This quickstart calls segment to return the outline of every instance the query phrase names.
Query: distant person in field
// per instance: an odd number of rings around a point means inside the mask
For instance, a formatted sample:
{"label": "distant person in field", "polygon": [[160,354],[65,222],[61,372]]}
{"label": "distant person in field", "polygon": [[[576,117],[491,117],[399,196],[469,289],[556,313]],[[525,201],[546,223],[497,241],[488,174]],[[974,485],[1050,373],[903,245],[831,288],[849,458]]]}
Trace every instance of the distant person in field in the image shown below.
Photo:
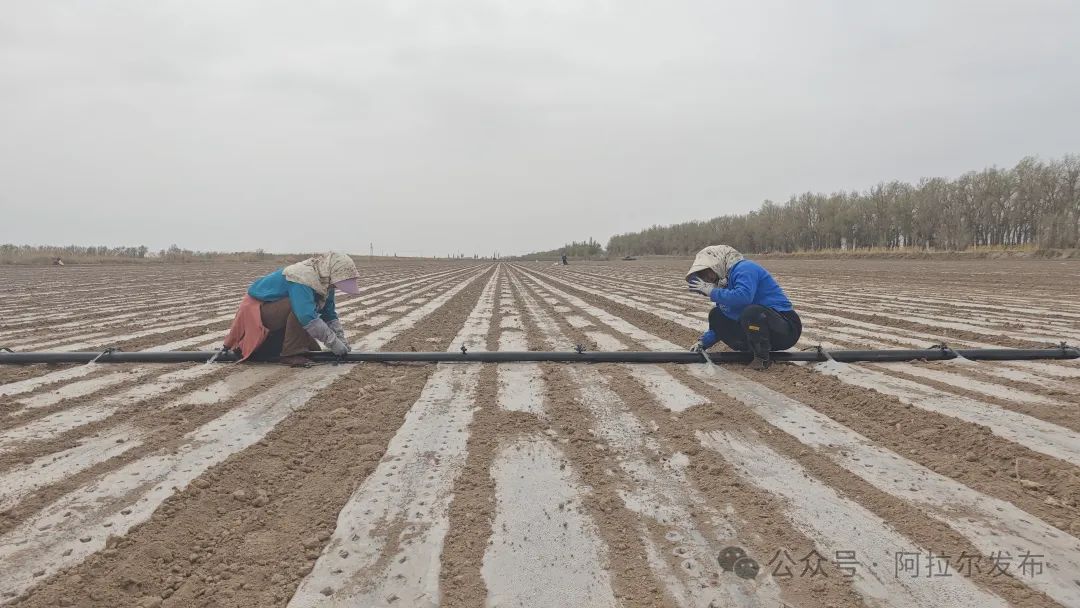
{"label": "distant person in field", "polygon": [[561,264],[564,265],[568,265],[568,261],[567,256],[566,254],[562,254],[561,257]]}
{"label": "distant person in field", "polygon": [[313,257],[277,270],[253,282],[243,300],[224,343],[226,348],[239,350],[243,360],[253,357],[257,360],[276,360],[287,365],[307,365],[311,361],[303,355],[307,350],[320,350],[319,341],[340,357],[352,351],[335,310],[335,290],[354,295],[359,293],[357,269],[353,260],[346,254],[332,252]]}
{"label": "distant person in field", "polygon": [[709,315],[709,328],[691,348],[693,352],[705,351],[719,341],[736,351],[753,353],[752,368],[766,370],[771,364],[770,351],[789,349],[797,343],[802,331],[801,321],[783,290],[766,269],[729,246],[716,245],[702,249],[697,255],[686,277],[690,290],[710,298],[715,304]]}

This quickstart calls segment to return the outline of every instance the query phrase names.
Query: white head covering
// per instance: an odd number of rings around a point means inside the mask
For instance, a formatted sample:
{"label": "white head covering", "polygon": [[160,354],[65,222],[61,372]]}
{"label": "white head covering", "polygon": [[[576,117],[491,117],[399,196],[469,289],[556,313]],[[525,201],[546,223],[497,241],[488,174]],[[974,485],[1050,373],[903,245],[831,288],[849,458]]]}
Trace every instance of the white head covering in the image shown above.
{"label": "white head covering", "polygon": [[332,284],[349,279],[357,278],[359,274],[354,262],[348,255],[336,252],[328,252],[285,267],[283,271],[284,277],[289,281],[301,284],[310,287],[321,296],[325,297]]}
{"label": "white head covering", "polygon": [[733,248],[726,245],[714,245],[702,249],[696,256],[686,276],[688,282],[695,273],[708,268],[713,270],[719,278],[718,285],[725,288],[728,283],[728,275],[731,268],[738,262],[744,259],[743,255]]}

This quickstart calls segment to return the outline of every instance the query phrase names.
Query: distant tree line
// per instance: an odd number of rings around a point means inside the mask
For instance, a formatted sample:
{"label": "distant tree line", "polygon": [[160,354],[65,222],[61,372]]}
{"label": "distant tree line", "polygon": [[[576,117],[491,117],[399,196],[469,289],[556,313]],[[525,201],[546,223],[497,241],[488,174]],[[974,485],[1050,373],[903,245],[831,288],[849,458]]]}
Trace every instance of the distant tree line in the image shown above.
{"label": "distant tree line", "polygon": [[1010,169],[991,168],[965,174],[956,179],[926,178],[915,184],[895,181],[878,185],[864,192],[804,193],[779,204],[766,200],[757,211],[666,226],[654,226],[643,231],[612,236],[607,245],[608,256],[655,254],[688,255],[707,245],[725,243],[747,253],[811,251],[828,249],[901,248],[960,251],[980,247],[1027,247],[1055,249],[1080,247],[1080,156],[1070,155],[1056,161],[1044,162],[1029,156]]}
{"label": "distant tree line", "polygon": [[0,259],[10,263],[30,259],[51,260],[56,258],[65,259],[82,259],[105,260],[113,259],[117,260],[126,259],[130,260],[146,258],[149,250],[146,246],[128,247],[86,246],[73,245],[63,246],[44,246],[0,244]]}
{"label": "distant tree line", "polygon": [[306,258],[304,254],[269,254],[261,249],[251,252],[213,252],[195,251],[179,247],[175,244],[166,249],[154,252],[144,245],[112,247],[106,246],[83,246],[77,245],[55,246],[0,244],[0,264],[47,264],[58,258],[66,263],[79,263],[88,264],[163,261],[172,262],[188,262],[226,260],[239,261],[276,261]]}
{"label": "distant tree line", "polygon": [[563,254],[569,258],[580,259],[585,259],[603,257],[605,254],[602,244],[592,238],[590,238],[586,241],[579,242],[575,241],[556,249],[546,251],[536,252],[513,258],[518,260],[555,259],[559,259]]}

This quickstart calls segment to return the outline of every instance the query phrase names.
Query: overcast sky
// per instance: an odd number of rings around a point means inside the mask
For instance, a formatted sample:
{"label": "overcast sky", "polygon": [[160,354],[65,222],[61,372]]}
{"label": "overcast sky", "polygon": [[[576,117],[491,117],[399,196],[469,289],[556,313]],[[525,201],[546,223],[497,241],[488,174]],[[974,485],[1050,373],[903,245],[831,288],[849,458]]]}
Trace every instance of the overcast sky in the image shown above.
{"label": "overcast sky", "polygon": [[1054,158],[1080,150],[1080,2],[1033,0],[778,1],[660,0],[531,2],[526,0],[209,2],[0,0],[0,242],[43,244],[122,244],[221,250],[305,251],[331,249],[408,254],[519,253],[645,227],[750,210],[767,198],[783,200],[795,192],[864,188],[883,180],[953,175],[991,165],[1010,166],[1026,155]]}

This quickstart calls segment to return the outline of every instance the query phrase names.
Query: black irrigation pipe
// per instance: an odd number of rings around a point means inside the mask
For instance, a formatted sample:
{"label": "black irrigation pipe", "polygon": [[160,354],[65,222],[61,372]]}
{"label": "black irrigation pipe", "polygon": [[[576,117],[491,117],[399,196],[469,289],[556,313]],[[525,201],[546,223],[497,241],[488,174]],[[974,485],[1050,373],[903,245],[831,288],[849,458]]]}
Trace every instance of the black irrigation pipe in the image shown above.
{"label": "black irrigation pipe", "polygon": [[[390,363],[413,362],[558,362],[581,363],[701,363],[706,361],[701,354],[683,351],[666,352],[660,351],[620,351],[612,352],[575,350],[571,351],[480,351],[470,352],[463,349],[459,352],[354,352],[340,358],[327,351],[306,353],[314,362],[383,362]],[[893,362],[917,360],[947,360],[961,357],[972,360],[1080,359],[1080,349],[1062,344],[1058,347],[1042,349],[951,349],[946,346],[921,349],[881,350],[841,350],[827,351],[820,348],[802,351],[783,351],[771,353],[774,361],[822,362],[832,360],[839,362]],[[71,363],[140,363],[235,362],[240,358],[231,351],[148,351],[126,352],[111,349],[101,352],[0,352],[0,364]],[[749,362],[752,357],[748,352],[715,352],[708,355],[713,363]]]}

